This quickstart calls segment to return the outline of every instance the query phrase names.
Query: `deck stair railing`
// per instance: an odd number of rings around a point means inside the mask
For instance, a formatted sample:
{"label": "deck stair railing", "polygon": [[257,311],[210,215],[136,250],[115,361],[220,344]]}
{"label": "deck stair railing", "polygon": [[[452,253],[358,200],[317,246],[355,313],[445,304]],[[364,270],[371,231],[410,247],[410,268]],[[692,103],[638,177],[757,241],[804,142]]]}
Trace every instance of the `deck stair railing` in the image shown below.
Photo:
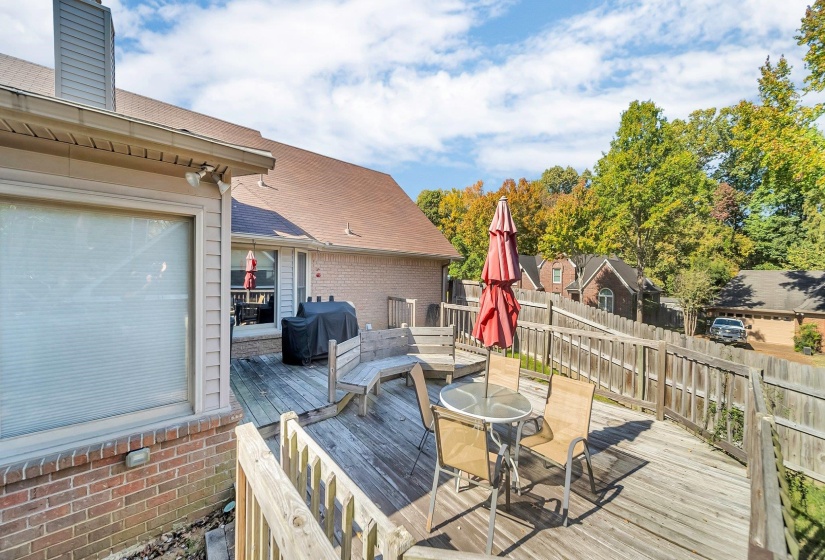
{"label": "deck stair railing", "polygon": [[796,537],[788,485],[780,442],[773,417],[769,412],[763,393],[763,382],[761,372],[753,368],[749,381],[749,402],[746,425],[748,434],[747,441],[748,470],[751,481],[751,512],[749,538],[749,558],[778,560],[790,557],[797,560],[800,554],[800,547]]}
{"label": "deck stair railing", "polygon": [[302,500],[309,503],[309,510],[330,543],[338,542],[340,546],[340,559],[345,560],[352,558],[352,548],[360,543],[362,552],[359,556],[365,559],[372,559],[379,555],[385,560],[397,560],[416,542],[405,528],[394,524],[366,495],[307,433],[299,424],[296,413],[290,412],[281,415],[280,428],[281,465],[289,481],[298,492]]}
{"label": "deck stair railing", "polygon": [[388,296],[388,328],[399,328],[404,324],[412,327],[416,327],[416,307],[417,299],[412,299],[392,296]]}
{"label": "deck stair railing", "polygon": [[404,527],[394,525],[302,428],[294,411],[281,415],[280,465],[252,424],[248,423],[236,428],[237,446],[235,557],[246,559],[347,560],[351,558],[397,560],[485,560],[490,556],[414,545],[415,540]]}

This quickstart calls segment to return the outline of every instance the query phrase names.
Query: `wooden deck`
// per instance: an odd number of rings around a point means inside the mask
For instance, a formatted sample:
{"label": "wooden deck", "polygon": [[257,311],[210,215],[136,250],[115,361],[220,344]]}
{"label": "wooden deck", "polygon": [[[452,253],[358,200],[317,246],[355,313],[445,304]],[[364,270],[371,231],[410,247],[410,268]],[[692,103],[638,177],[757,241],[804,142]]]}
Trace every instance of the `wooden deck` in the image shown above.
{"label": "wooden deck", "polygon": [[[327,360],[316,360],[308,367],[287,365],[282,362],[281,353],[241,359],[232,359],[231,365],[230,385],[245,412],[244,421],[253,423],[265,438],[275,434],[281,413],[295,411],[303,423],[320,420],[334,416],[349,403],[345,392],[338,390],[335,404],[329,403],[327,394],[328,380]],[[483,370],[485,360],[484,356],[460,350],[456,352],[456,379]]]}
{"label": "wooden deck", "polygon": [[[749,483],[742,465],[670,422],[655,422],[653,417],[611,404],[595,402],[591,426],[591,445],[598,495],[592,495],[579,467],[575,468],[569,527],[561,527],[559,513],[564,474],[562,468],[545,469],[540,462],[524,454],[519,468],[526,489],[521,497],[513,493],[510,513],[505,512],[501,496],[494,541],[494,554],[513,558],[604,559],[746,558],[749,516]],[[413,388],[406,387],[402,379],[383,383],[380,397],[371,396],[368,416],[359,418],[353,405],[334,416],[308,426],[307,431],[394,522],[404,525],[422,545],[472,552],[483,552],[488,514],[482,503],[490,493],[475,488],[455,493],[452,483],[442,476],[432,534],[424,531],[434,463],[434,445],[431,439],[413,476],[408,476],[422,431]],[[276,355],[258,359],[233,361],[233,389],[242,403],[247,390],[247,406],[259,406],[260,421],[272,422],[276,410],[318,405],[326,389],[326,369],[319,364],[307,369],[284,366]],[[523,380],[526,393],[533,399],[541,399],[542,386]],[[445,382],[428,380],[431,401],[435,402]],[[263,392],[273,410],[266,411],[256,396]],[[272,440],[269,447],[277,449],[277,441]]]}

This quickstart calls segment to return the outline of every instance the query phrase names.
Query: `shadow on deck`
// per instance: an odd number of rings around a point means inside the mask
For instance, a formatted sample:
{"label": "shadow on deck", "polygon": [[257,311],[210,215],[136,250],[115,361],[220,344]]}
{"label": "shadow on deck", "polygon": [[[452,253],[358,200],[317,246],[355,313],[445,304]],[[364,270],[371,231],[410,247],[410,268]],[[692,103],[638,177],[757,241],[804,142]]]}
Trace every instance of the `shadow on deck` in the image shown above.
{"label": "shadow on deck", "polygon": [[[592,495],[580,465],[574,467],[569,527],[561,527],[560,502],[563,492],[564,470],[554,467],[546,470],[540,461],[523,454],[519,469],[525,490],[520,497],[513,493],[510,513],[505,512],[501,497],[494,541],[494,553],[512,558],[611,559],[747,558],[749,513],[749,484],[743,466],[671,422],[654,422],[653,417],[618,406],[594,402],[591,426],[591,444],[598,495]],[[403,379],[383,383],[380,397],[370,396],[369,415],[359,418],[353,406],[306,428],[309,433],[393,521],[404,526],[422,545],[472,552],[483,552],[488,512],[482,504],[490,493],[475,488],[455,493],[451,482],[442,477],[432,534],[424,532],[435,457],[431,439],[412,477],[408,474],[417,453],[416,446],[423,432],[413,389],[406,387]],[[308,413],[313,403],[333,407],[326,400],[326,367],[318,363],[309,368],[283,366],[278,355],[233,362],[232,388],[243,403],[243,393],[259,386],[273,409],[265,413],[260,399],[256,399],[262,419],[271,423],[276,409]],[[544,387],[523,378],[524,391],[537,407]],[[435,402],[445,382],[428,379],[431,402]],[[277,450],[278,441],[270,441],[270,447]]]}

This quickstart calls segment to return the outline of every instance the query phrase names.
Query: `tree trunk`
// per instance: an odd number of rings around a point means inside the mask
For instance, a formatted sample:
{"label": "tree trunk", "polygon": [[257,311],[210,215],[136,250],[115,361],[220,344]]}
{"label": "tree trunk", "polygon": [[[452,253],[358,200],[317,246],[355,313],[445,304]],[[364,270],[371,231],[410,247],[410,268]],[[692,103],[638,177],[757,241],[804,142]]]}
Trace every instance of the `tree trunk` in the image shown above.
{"label": "tree trunk", "polygon": [[636,319],[639,323],[644,321],[644,293],[643,289],[644,285],[644,277],[643,268],[640,262],[637,262],[637,283],[639,290],[637,294],[636,308],[637,306],[636,315]]}
{"label": "tree trunk", "polygon": [[693,336],[695,333],[698,316],[698,310],[693,310],[683,309],[684,323],[684,331],[687,336]]}

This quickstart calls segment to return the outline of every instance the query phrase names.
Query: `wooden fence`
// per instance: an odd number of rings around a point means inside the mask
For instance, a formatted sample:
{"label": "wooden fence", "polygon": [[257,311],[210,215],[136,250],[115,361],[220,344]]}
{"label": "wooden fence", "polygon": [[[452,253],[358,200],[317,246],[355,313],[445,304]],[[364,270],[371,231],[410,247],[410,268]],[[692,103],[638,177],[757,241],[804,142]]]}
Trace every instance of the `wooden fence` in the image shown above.
{"label": "wooden fence", "polygon": [[[515,293],[522,306],[519,320],[575,329],[595,331],[667,343],[669,347],[682,348],[684,352],[670,356],[668,365],[677,376],[677,384],[679,388],[685,375],[688,386],[683,395],[680,389],[677,393],[677,408],[673,411],[681,414],[683,404],[685,416],[693,421],[703,420],[706,413],[701,396],[705,389],[702,383],[706,371],[691,356],[700,355],[718,359],[767,372],[764,378],[766,402],[772,411],[784,453],[785,466],[825,482],[825,369],[792,362],[746,349],[728,346],[623,318],[554,294],[516,289]],[[462,289],[455,290],[470,305],[477,303],[481,290],[478,284],[464,281]],[[741,423],[740,413],[729,407],[716,411],[709,407],[713,415],[727,413],[734,416],[736,422]],[[733,389],[738,396],[744,395],[743,381],[737,377],[733,382]],[[711,376],[710,384],[716,386],[716,373],[707,372]],[[723,375],[721,380],[725,390],[730,390]],[[689,406],[697,404],[703,405],[697,412]],[[694,379],[698,385],[692,394]]]}
{"label": "wooden fence", "polygon": [[402,324],[406,323],[408,327],[416,327],[416,299],[412,299],[390,296],[388,298],[388,328],[400,328]]}

